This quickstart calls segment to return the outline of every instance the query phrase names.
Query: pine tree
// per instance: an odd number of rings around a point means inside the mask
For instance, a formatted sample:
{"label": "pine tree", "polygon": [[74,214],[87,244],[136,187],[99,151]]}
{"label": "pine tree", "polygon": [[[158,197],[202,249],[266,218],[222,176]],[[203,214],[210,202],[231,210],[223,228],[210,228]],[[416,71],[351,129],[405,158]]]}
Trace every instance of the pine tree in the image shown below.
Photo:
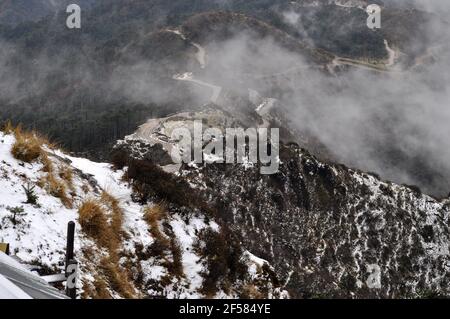
{"label": "pine tree", "polygon": [[28,182],[26,187],[22,185],[23,190],[24,189],[27,199],[26,205],[27,204],[37,205],[38,196],[35,193],[35,186],[31,186],[30,182],[29,184]]}
{"label": "pine tree", "polygon": [[12,213],[12,217],[11,215],[10,219],[12,221],[13,225],[17,225],[18,219],[18,217],[24,216],[25,215],[24,210],[25,209],[21,206],[13,207],[9,207],[8,205],[7,210],[8,210]]}

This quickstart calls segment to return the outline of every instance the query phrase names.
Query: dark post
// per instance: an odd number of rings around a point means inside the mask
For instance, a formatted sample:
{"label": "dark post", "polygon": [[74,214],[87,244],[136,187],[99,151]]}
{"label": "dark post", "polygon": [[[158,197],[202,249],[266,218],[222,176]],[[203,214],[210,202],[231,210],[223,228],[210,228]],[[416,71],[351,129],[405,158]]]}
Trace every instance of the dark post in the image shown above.
{"label": "dark post", "polygon": [[67,280],[66,283],[66,295],[72,299],[76,299],[76,288],[74,284],[75,282],[76,271],[77,267],[77,263],[74,259],[74,244],[75,228],[75,224],[72,220],[68,224],[67,237],[66,256],[65,275]]}
{"label": "dark post", "polygon": [[74,243],[75,227],[75,223],[72,221],[71,220],[68,224],[67,238],[66,255],[66,271],[69,264],[69,260],[74,259]]}

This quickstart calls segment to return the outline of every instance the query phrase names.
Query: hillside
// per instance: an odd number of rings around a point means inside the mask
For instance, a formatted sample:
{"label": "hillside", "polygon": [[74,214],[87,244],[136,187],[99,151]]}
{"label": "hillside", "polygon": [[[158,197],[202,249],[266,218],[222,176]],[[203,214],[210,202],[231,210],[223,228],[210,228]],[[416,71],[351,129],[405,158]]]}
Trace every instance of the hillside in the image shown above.
{"label": "hillside", "polygon": [[[69,149],[97,160],[108,160],[108,150],[117,139],[129,134],[148,117],[161,116],[187,109],[198,109],[200,103],[193,93],[171,79],[174,74],[196,70],[193,62],[196,49],[191,45],[178,43],[180,39],[164,32],[175,29],[185,30],[191,41],[213,46],[220,40],[229,40],[233,34],[244,32],[274,39],[274,44],[303,57],[312,67],[329,63],[336,56],[354,59],[343,63],[344,69],[353,67],[362,61],[365,67],[368,61],[377,64],[372,69],[379,68],[380,61],[388,58],[385,39],[392,50],[412,51],[412,41],[418,39],[426,48],[433,39],[423,35],[423,27],[415,21],[425,21],[427,15],[421,12],[389,11],[383,32],[372,32],[365,27],[365,16],[363,10],[335,5],[305,6],[301,2],[279,1],[229,1],[225,4],[207,0],[196,0],[188,5],[183,1],[132,1],[125,6],[122,1],[97,1],[92,8],[83,3],[83,32],[66,30],[65,25],[66,14],[62,12],[42,19],[38,22],[22,23],[16,26],[0,25],[0,35],[5,49],[0,56],[2,79],[9,79],[0,82],[1,121],[10,120],[44,132]],[[414,46],[415,51],[401,57],[401,62],[408,64],[417,57],[428,53]],[[210,63],[211,74],[217,80],[222,69],[215,69],[216,63]],[[216,28],[215,39],[207,39],[205,31]],[[22,2],[6,2],[5,6],[18,5]],[[226,82],[237,83],[240,79],[231,79]],[[28,13],[37,13],[40,11],[31,9]],[[278,91],[270,86],[267,90]],[[17,14],[25,15],[14,9]]]}
{"label": "hillside", "polygon": [[[25,263],[41,267],[41,275],[59,273],[64,269],[66,230],[68,221],[76,221],[76,236],[75,255],[80,264],[79,298],[135,298],[152,297],[179,298],[222,297],[244,297],[247,292],[267,297],[285,297],[286,293],[277,288],[273,272],[267,262],[253,255],[239,246],[225,245],[222,228],[215,220],[204,211],[180,207],[171,203],[158,200],[142,203],[134,201],[133,190],[129,182],[124,181],[122,170],[114,170],[110,164],[95,163],[85,159],[71,157],[58,150],[42,144],[43,154],[30,163],[18,160],[12,156],[11,151],[17,140],[13,134],[0,133],[0,187],[4,190],[0,199],[0,241],[10,243],[12,252]],[[22,186],[34,188],[37,203],[27,204],[27,197]],[[220,255],[219,260],[211,261],[215,254]],[[232,264],[239,267],[231,274]],[[14,219],[13,212],[19,211]]]}
{"label": "hillside", "polygon": [[[228,225],[243,246],[270,262],[290,296],[294,298],[412,298],[448,295],[450,287],[448,272],[450,199],[439,201],[421,193],[416,187],[403,186],[380,180],[378,176],[345,167],[322,162],[305,150],[292,143],[280,146],[280,169],[277,174],[265,176],[259,175],[259,164],[223,164],[183,165],[174,171],[200,191],[200,197],[217,212],[218,218]],[[136,160],[159,164],[163,169],[173,171],[173,167],[166,164],[167,154],[171,152],[170,137],[174,121],[179,126],[188,126],[192,120],[203,118],[204,123],[222,121],[246,126],[241,115],[238,120],[230,118],[215,109],[194,114],[177,114],[172,117],[158,120],[151,120],[136,132],[117,144],[113,153],[114,163],[120,167],[125,167]],[[144,199],[151,197],[159,183],[148,178],[144,170],[138,167],[130,172]],[[382,283],[378,288],[371,287],[368,282],[374,266],[380,271],[377,277]],[[171,192],[162,195],[169,200],[190,201]]]}
{"label": "hillside", "polygon": [[[37,268],[41,276],[63,271],[67,222],[76,221],[76,257],[81,266],[78,298],[421,298],[450,296],[450,125],[450,32],[450,13],[441,2],[387,0],[374,2],[382,7],[382,29],[367,28],[366,0],[189,0],[84,0],[82,5],[82,29],[66,28],[65,0],[0,1],[0,128],[0,242],[10,243],[12,252],[26,267]],[[267,142],[257,138],[259,151],[265,148],[276,171],[264,176],[261,153],[251,161],[249,146],[251,137],[236,140],[236,163],[220,163],[217,150],[212,151],[208,142],[224,142],[226,135],[204,137],[197,152],[185,151],[173,134],[177,128],[199,135],[192,121],[201,121],[204,130],[253,129],[279,129],[279,146],[275,135]],[[180,157],[202,153],[202,164],[192,159],[174,164],[172,151]]]}

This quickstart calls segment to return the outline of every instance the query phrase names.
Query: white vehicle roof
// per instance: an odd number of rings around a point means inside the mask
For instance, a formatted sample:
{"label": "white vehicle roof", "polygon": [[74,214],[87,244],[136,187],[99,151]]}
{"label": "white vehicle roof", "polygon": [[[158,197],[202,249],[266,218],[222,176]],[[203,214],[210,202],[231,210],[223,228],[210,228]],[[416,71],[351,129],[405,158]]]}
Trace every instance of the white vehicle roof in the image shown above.
{"label": "white vehicle roof", "polygon": [[37,275],[31,272],[18,262],[0,251],[0,299],[67,299],[68,297],[55,288],[51,286],[44,280]]}

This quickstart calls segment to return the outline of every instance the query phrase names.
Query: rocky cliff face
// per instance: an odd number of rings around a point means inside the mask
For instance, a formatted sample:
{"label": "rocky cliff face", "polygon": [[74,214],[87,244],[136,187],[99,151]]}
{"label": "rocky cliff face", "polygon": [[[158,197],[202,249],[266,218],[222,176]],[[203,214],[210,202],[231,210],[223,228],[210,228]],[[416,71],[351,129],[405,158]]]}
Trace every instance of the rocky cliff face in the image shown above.
{"label": "rocky cliff face", "polygon": [[[256,168],[235,167],[223,169],[213,166],[185,172],[187,178],[196,185],[204,185],[204,196],[219,209],[220,215],[238,235],[244,245],[272,263],[284,282],[284,287],[295,297],[325,296],[330,297],[398,297],[419,296],[428,292],[448,294],[449,284],[448,268],[449,246],[449,201],[439,202],[410,188],[380,181],[374,176],[339,166],[322,163],[305,151],[292,145],[282,149],[280,173],[262,178]],[[375,288],[368,285],[373,269],[379,267],[380,286]]]}
{"label": "rocky cliff face", "polygon": [[[417,187],[396,184],[367,173],[335,163],[338,156],[326,147],[315,130],[302,130],[301,123],[340,116],[324,107],[346,94],[359,93],[372,86],[357,86],[363,79],[391,83],[393,88],[434,63],[448,46],[427,27],[432,17],[429,13],[394,6],[383,13],[383,29],[374,32],[366,27],[365,1],[338,0],[278,1],[272,6],[263,1],[231,1],[231,12],[220,6],[211,6],[211,0],[199,1],[198,8],[185,7],[186,1],[156,1],[154,10],[150,1],[134,1],[128,7],[118,0],[89,12],[84,36],[95,45],[77,58],[88,63],[68,63],[73,70],[88,70],[65,82],[67,69],[57,77],[47,74],[35,82],[53,84],[37,95],[32,86],[25,93],[46,112],[45,127],[61,126],[57,130],[73,149],[88,149],[93,139],[106,150],[107,144],[147,120],[136,132],[117,142],[111,155],[115,167],[70,156],[50,147],[36,160],[27,163],[10,155],[17,138],[12,132],[0,134],[0,187],[11,191],[0,199],[0,239],[11,243],[16,254],[26,263],[38,265],[44,273],[61,272],[66,221],[77,220],[77,254],[82,267],[80,291],[85,298],[184,297],[301,298],[339,297],[348,298],[379,298],[449,296],[449,225],[450,199],[439,200],[421,193]],[[205,127],[280,128],[279,172],[263,177],[258,164],[173,164],[170,154],[176,144],[170,135],[176,127],[191,130],[194,120],[201,121]],[[400,167],[418,166],[411,171],[432,180],[436,170],[446,183],[445,170],[427,161],[429,153],[398,155],[405,145],[390,138],[404,119],[391,111],[396,98],[375,122],[389,145],[374,145]],[[32,125],[45,119],[23,102],[26,110],[8,102],[1,116],[22,118],[24,112]],[[32,42],[41,50],[57,55],[55,48],[66,35],[61,30],[46,42],[47,32],[39,32]],[[21,184],[34,186],[40,203],[25,204]],[[318,117],[295,117],[296,108],[317,113]],[[368,94],[367,101],[377,99],[391,89],[381,85],[376,97]],[[69,46],[78,53],[81,41],[75,33]],[[28,213],[16,220],[10,216],[22,208]],[[27,74],[38,74],[41,69],[32,67]],[[49,30],[60,22],[47,21]],[[419,123],[427,110],[419,109]],[[20,77],[18,83],[26,83],[30,77]],[[11,32],[21,42],[21,33]],[[366,97],[356,103],[365,105]],[[413,139],[413,146],[423,145]]]}
{"label": "rocky cliff face", "polygon": [[[244,248],[269,261],[273,266],[281,285],[294,298],[326,297],[363,298],[371,297],[384,298],[429,296],[434,294],[447,295],[450,289],[448,272],[449,262],[449,224],[450,200],[439,201],[423,194],[415,187],[402,186],[380,180],[377,176],[319,160],[294,143],[282,145],[280,149],[280,169],[277,174],[261,176],[258,165],[232,164],[179,165],[175,173],[179,179],[189,184],[207,206],[214,210],[217,217],[230,231]],[[167,168],[166,157],[151,157],[157,144],[162,151],[170,141],[170,131],[160,130],[168,127],[171,120],[188,123],[194,118],[206,118],[200,114],[188,116],[179,113],[171,119],[153,120],[153,126],[146,131],[146,135],[133,135],[118,144],[114,152],[124,165],[135,159],[153,162]],[[150,183],[144,192],[155,194]],[[142,181],[138,174],[134,174],[135,179]],[[165,141],[158,143],[153,137]],[[138,132],[144,131],[145,125]]]}

